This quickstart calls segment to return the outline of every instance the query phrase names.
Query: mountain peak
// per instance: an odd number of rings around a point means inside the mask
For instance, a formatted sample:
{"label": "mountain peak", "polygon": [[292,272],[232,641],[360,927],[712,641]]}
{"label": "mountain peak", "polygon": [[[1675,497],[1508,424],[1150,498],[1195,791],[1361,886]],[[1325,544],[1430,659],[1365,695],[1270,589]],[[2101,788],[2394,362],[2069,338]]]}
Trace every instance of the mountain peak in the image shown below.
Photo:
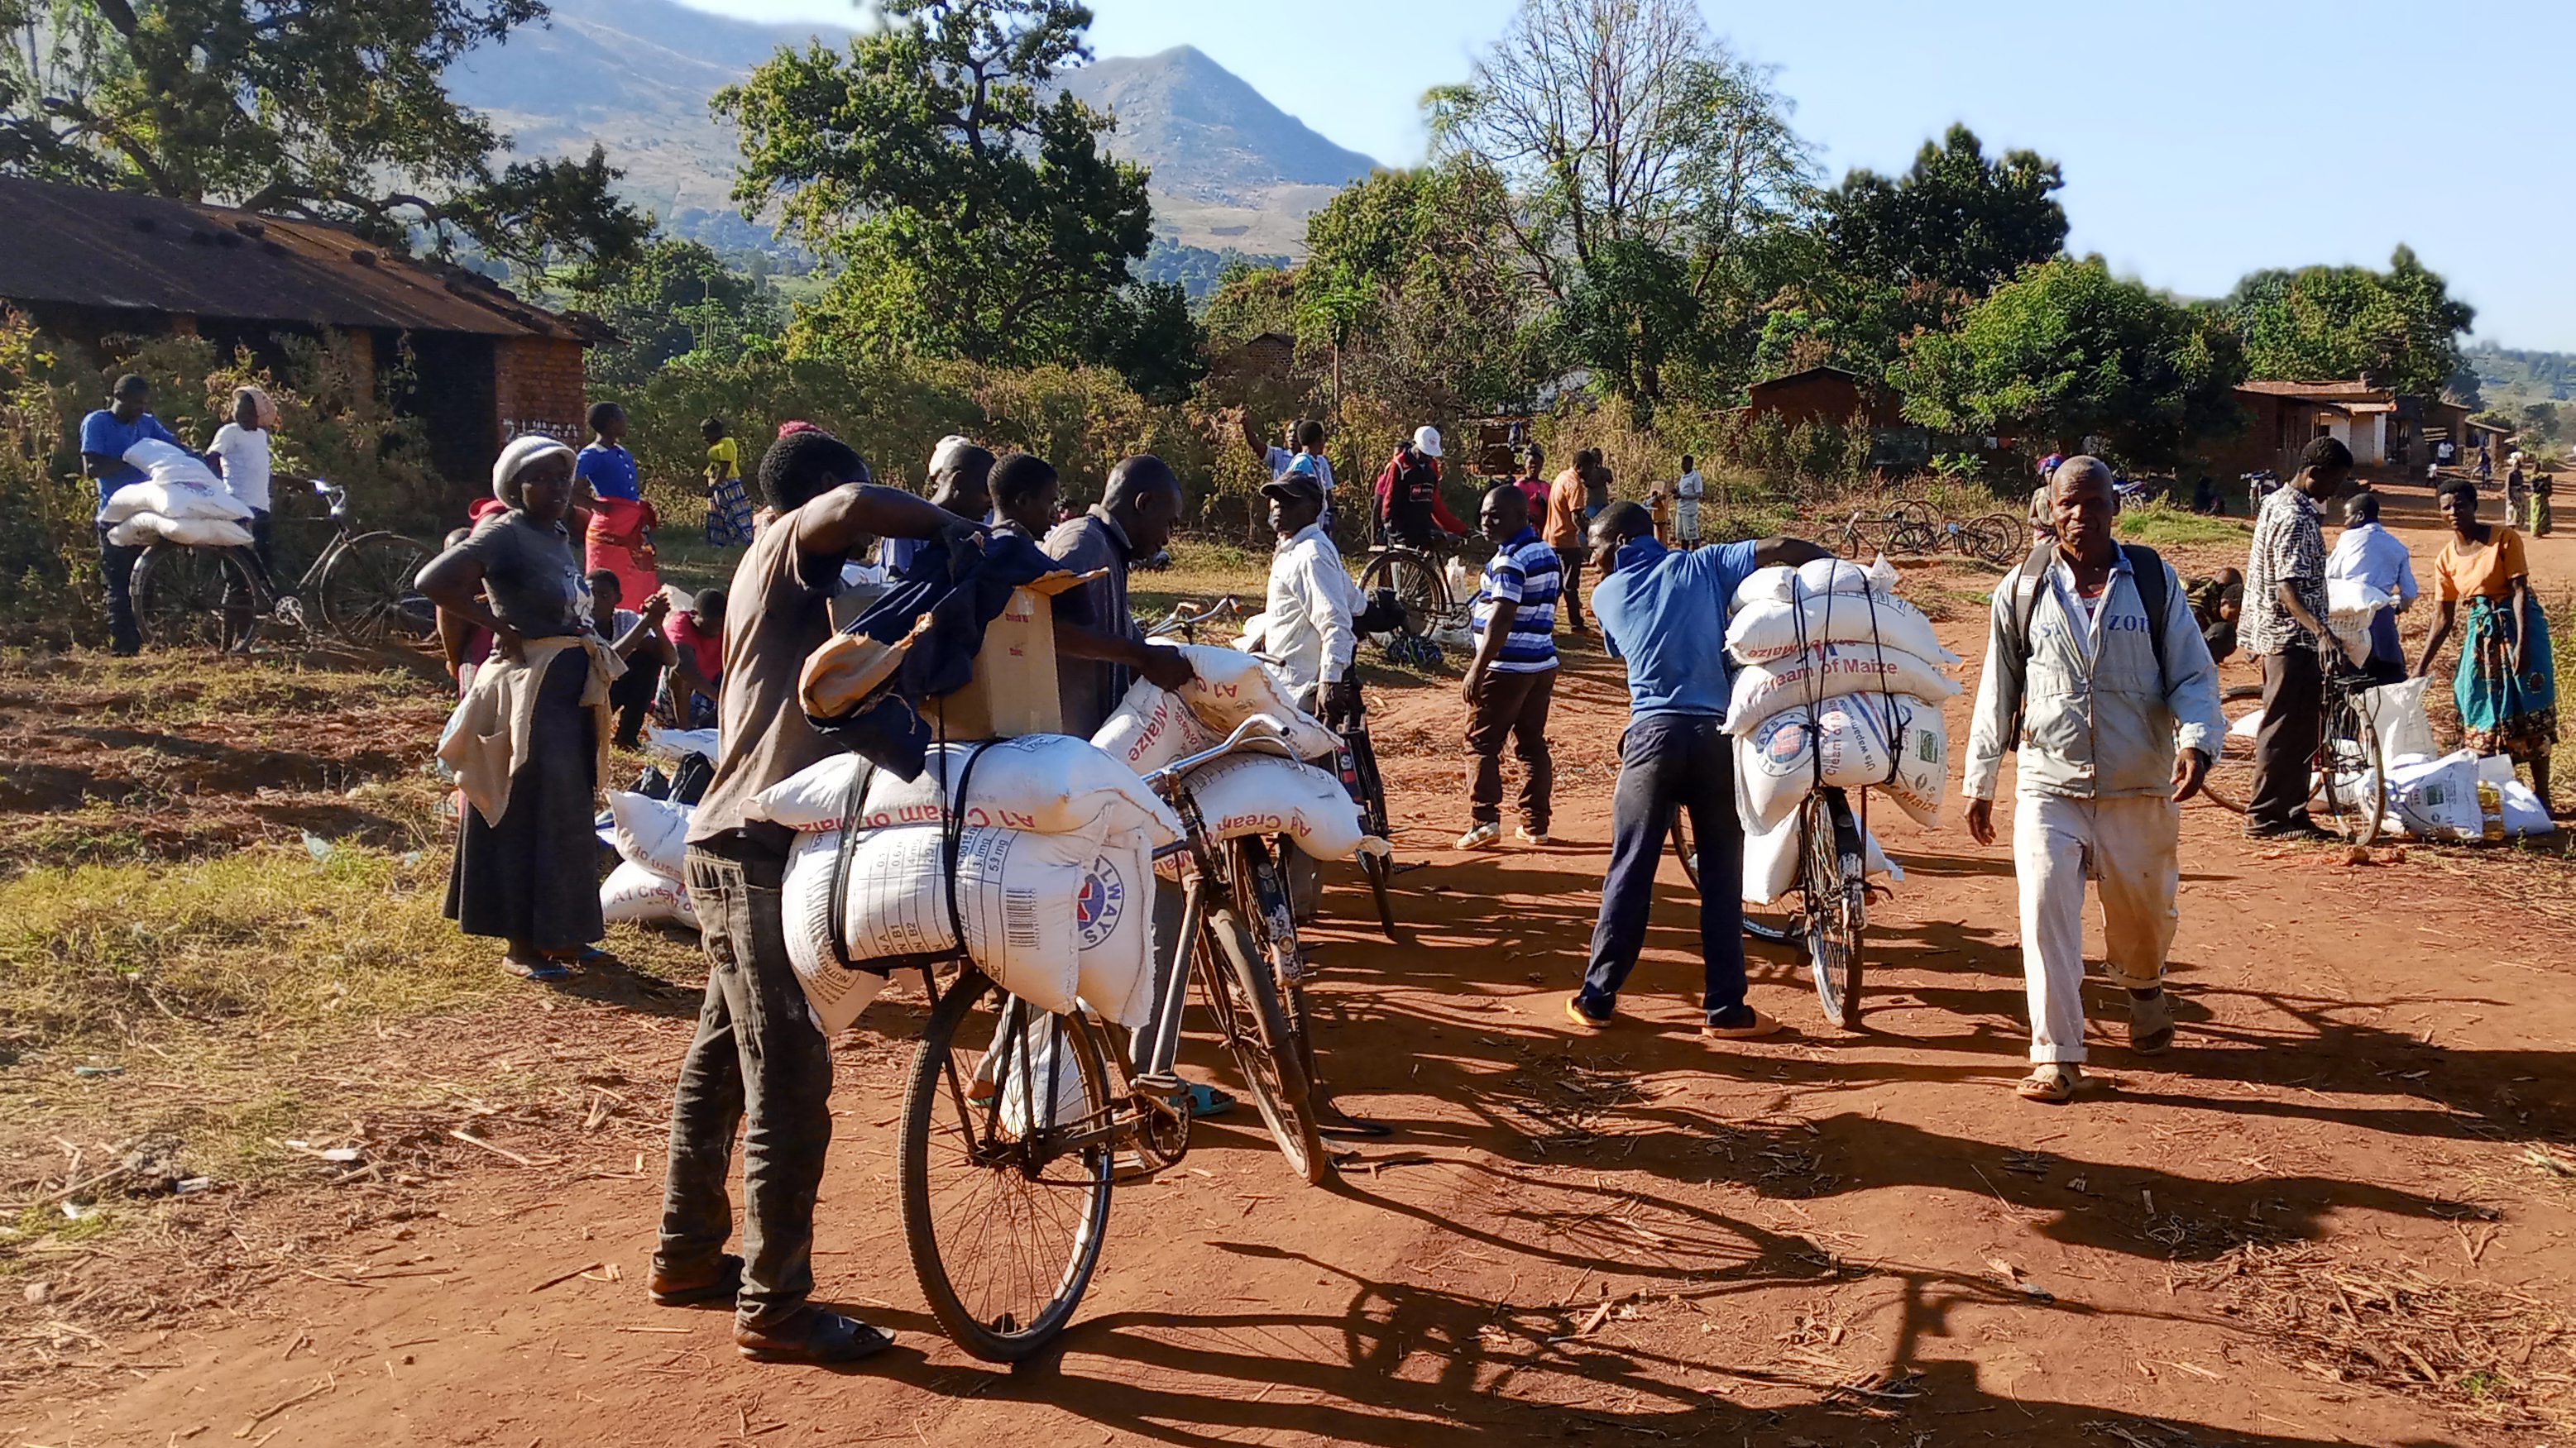
{"label": "mountain peak", "polygon": [[1057,83],[1088,105],[1116,116],[1119,124],[1105,146],[1114,155],[1151,163],[1155,190],[1221,206],[1260,206],[1265,193],[1282,186],[1342,186],[1366,176],[1378,166],[1371,158],[1335,144],[1272,104],[1258,89],[1192,45],[1180,45],[1146,57],[1109,57],[1061,75]]}

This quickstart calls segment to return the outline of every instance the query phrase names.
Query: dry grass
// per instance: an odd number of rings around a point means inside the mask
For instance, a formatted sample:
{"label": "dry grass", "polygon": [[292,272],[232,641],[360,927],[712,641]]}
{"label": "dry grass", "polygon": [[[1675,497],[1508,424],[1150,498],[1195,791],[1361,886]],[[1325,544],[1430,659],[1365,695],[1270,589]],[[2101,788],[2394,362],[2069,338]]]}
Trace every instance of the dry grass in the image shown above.
{"label": "dry grass", "polygon": [[2312,1243],[2277,1246],[2244,1245],[2229,1252],[2189,1282],[2220,1297],[2223,1311],[2292,1365],[2330,1383],[2358,1383],[2435,1402],[2473,1421],[2505,1428],[2563,1428],[2576,1423],[2576,1337],[2565,1307],[2494,1285],[2439,1282],[2416,1271],[2362,1262]]}

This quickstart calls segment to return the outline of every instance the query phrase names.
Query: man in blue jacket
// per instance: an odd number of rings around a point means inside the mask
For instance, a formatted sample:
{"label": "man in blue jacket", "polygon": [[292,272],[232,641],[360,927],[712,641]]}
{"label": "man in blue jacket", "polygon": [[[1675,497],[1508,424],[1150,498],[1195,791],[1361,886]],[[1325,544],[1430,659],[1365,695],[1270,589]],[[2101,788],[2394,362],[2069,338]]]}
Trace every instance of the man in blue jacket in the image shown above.
{"label": "man in blue jacket", "polygon": [[1702,1035],[1715,1040],[1769,1035],[1780,1022],[1748,1005],[1740,886],[1744,838],[1735,803],[1733,750],[1725,726],[1734,669],[1723,644],[1730,602],[1742,581],[1760,568],[1828,557],[1827,550],[1803,539],[1776,537],[1684,551],[1668,549],[1655,539],[1651,515],[1638,503],[1621,501],[1604,508],[1591,525],[1592,553],[1609,565],[1590,598],[1607,647],[1626,662],[1632,707],[1614,801],[1613,846],[1584,986],[1564,1003],[1567,1020],[1588,1031],[1608,1025],[1644,942],[1656,871],[1677,808],[1689,810],[1702,879],[1701,942],[1705,972]]}

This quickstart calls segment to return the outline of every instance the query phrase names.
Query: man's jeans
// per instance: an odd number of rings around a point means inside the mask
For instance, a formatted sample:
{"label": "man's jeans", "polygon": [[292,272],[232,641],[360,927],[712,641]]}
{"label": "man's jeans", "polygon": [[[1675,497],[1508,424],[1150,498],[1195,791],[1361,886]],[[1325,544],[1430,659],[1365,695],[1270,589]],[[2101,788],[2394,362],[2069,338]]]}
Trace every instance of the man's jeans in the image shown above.
{"label": "man's jeans", "polygon": [[1596,1017],[1608,1018],[1644,944],[1657,870],[1666,850],[1676,808],[1688,811],[1702,882],[1700,916],[1704,977],[1703,1011],[1710,1022],[1745,1002],[1747,987],[1740,887],[1744,838],[1735,806],[1733,752],[1720,720],[1708,716],[1656,713],[1634,719],[1623,739],[1621,768],[1614,798],[1613,846],[1580,1007]]}
{"label": "man's jeans", "polygon": [[102,577],[113,653],[129,656],[140,651],[142,640],[135,617],[130,591],[132,569],[144,549],[113,544],[108,541],[109,525],[100,524],[95,526],[99,541]]}
{"label": "man's jeans", "polygon": [[734,1131],[744,1127],[744,1271],[736,1319],[745,1328],[774,1328],[803,1307],[812,1291],[813,1212],[832,1128],[827,1103],[833,1077],[830,1053],[791,970],[783,938],[779,860],[751,850],[740,859],[692,846],[685,856],[688,890],[700,917],[710,973],[697,1032],[680,1069],[673,1112],[665,1202],[655,1265],[678,1273],[703,1268],[719,1255],[733,1227],[727,1184]]}
{"label": "man's jeans", "polygon": [[2246,815],[2249,826],[2272,828],[2294,825],[2309,819],[2308,804],[2314,785],[2312,762],[2322,734],[2323,671],[2319,655],[2313,647],[2294,644],[2282,652],[2262,656],[2264,712],[2256,743],[2255,771]]}

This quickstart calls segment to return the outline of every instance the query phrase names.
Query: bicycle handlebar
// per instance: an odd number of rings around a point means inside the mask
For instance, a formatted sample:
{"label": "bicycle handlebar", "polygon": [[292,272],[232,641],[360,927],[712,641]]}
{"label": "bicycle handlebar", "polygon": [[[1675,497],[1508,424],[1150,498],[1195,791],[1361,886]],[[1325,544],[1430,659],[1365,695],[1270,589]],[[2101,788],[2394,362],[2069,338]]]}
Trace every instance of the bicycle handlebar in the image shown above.
{"label": "bicycle handlebar", "polygon": [[1183,774],[1234,750],[1257,728],[1266,730],[1269,738],[1285,744],[1287,736],[1286,725],[1274,716],[1259,712],[1239,723],[1225,740],[1214,747],[1175,761],[1145,776],[1145,783],[1158,789]]}

